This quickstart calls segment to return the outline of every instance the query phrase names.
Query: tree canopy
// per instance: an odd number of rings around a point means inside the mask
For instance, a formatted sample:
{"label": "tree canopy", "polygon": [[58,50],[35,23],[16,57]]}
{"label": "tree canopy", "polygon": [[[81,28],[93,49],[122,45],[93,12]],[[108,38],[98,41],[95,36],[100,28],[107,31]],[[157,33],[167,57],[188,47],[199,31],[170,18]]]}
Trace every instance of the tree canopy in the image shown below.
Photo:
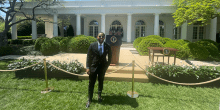
{"label": "tree canopy", "polygon": [[182,25],[183,23],[187,21],[188,25],[192,24],[198,21],[201,21],[201,25],[207,25],[209,20],[214,18],[220,15],[220,12],[217,10],[220,9],[220,0],[174,0],[173,3],[177,8],[176,12],[174,14],[173,12],[174,23],[175,23],[177,27]]}

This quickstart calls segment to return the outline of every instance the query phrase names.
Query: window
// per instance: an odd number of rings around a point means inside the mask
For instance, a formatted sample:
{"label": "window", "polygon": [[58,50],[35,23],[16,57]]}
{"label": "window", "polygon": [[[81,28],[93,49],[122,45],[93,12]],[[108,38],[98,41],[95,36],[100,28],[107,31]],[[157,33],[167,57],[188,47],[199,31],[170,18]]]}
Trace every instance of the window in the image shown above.
{"label": "window", "polygon": [[174,23],[173,30],[173,39],[181,39],[181,26],[177,27],[176,27]]}
{"label": "window", "polygon": [[140,20],[135,23],[136,29],[135,38],[142,37],[146,36],[145,35],[145,29],[146,25],[145,25],[144,21]]}
{"label": "window", "polygon": [[204,26],[199,26],[201,25],[201,21],[194,23],[193,26],[193,42],[198,41],[196,40],[204,39],[204,29],[205,31]]}
{"label": "window", "polygon": [[159,21],[160,32],[160,36],[163,37],[164,37],[164,33],[165,29],[164,22],[160,20]]}
{"label": "window", "polygon": [[89,36],[91,36],[96,37],[98,34],[98,22],[94,20],[90,22],[89,25]]}
{"label": "window", "polygon": [[117,35],[123,37],[123,27],[120,22],[121,21],[116,20],[115,21],[114,20],[110,26],[109,33],[109,35]]}

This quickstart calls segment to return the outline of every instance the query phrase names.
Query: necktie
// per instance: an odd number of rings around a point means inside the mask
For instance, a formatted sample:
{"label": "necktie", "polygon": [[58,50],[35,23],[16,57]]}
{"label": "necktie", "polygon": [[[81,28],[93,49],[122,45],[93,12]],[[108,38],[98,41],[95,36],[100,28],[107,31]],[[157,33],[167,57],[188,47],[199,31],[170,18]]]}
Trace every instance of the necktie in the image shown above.
{"label": "necktie", "polygon": [[100,49],[99,47],[99,53],[101,57],[102,54],[102,47],[103,46],[99,45]]}

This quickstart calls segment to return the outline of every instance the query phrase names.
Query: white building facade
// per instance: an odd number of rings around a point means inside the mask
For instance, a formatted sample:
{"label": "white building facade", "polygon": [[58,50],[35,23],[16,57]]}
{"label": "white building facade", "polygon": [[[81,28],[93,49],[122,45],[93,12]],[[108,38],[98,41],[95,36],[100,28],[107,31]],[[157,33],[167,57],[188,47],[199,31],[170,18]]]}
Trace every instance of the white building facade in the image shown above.
{"label": "white building facade", "polygon": [[[209,25],[202,27],[195,24],[188,26],[186,22],[181,26],[177,28],[175,27],[174,20],[171,14],[176,11],[176,7],[172,5],[172,0],[98,0],[96,1],[67,1],[69,2],[60,1],[60,4],[64,5],[64,7],[60,6],[62,5],[50,6],[49,14],[45,10],[41,8],[37,8],[35,12],[37,17],[41,17],[48,20],[53,21],[53,23],[45,22],[45,34],[47,34],[47,37],[51,38],[58,35],[58,28],[57,21],[60,17],[71,16],[70,22],[74,30],[74,35],[78,35],[82,34],[84,35],[97,37],[96,36],[99,32],[103,32],[107,35],[110,35],[110,30],[113,27],[119,27],[123,29],[123,36],[122,41],[127,42],[133,42],[137,37],[141,37],[151,35],[160,35],[161,37],[165,37],[173,39],[184,39],[188,40],[192,42],[202,39],[210,39],[216,41],[216,34],[220,29],[220,18],[215,18],[209,21],[210,23]],[[32,7],[38,3],[26,3],[24,9],[26,14],[32,14]],[[37,39],[37,32],[36,21],[32,21],[32,39]],[[12,28],[12,39],[17,39],[17,30],[15,24]],[[18,14],[15,16],[22,16],[22,14]],[[12,21],[15,22],[15,20]]]}

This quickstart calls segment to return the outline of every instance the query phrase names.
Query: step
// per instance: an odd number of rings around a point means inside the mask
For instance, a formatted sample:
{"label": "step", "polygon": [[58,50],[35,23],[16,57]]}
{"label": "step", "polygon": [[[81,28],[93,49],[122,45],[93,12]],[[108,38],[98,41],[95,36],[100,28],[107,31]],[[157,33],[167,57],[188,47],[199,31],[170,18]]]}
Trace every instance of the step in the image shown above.
{"label": "step", "polygon": [[[108,69],[106,72],[106,73],[111,72],[117,70],[117,71],[113,73],[119,73],[128,74],[132,74],[132,69],[130,70],[126,69],[128,70],[121,69],[123,70],[112,69]],[[145,74],[145,71],[139,70],[134,70],[134,74]]]}
{"label": "step", "polygon": [[[116,81],[121,81],[132,82],[132,74],[115,73],[110,73],[112,74],[105,74],[105,78],[104,78],[105,80]],[[134,74],[134,82],[140,82],[145,83],[149,82],[149,80],[146,74]],[[79,77],[78,75],[78,78],[84,80],[89,80],[89,75],[85,73],[83,75],[82,73]],[[98,81],[98,78],[97,79]]]}

